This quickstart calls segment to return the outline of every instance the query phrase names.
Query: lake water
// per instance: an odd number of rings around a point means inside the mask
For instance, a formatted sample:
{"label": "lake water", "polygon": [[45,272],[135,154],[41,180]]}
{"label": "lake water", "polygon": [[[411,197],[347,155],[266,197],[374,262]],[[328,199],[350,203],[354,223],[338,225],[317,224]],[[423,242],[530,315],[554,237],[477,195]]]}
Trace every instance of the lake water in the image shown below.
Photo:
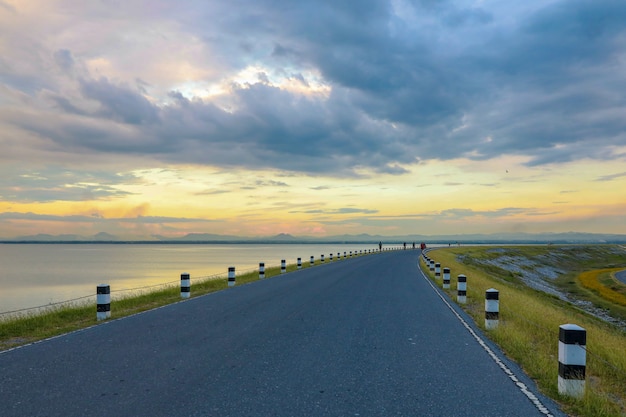
{"label": "lake water", "polygon": [[295,264],[299,256],[303,263],[308,263],[313,255],[317,261],[323,253],[328,261],[330,253],[356,252],[378,249],[376,244],[0,244],[0,313],[51,304],[84,297],[95,299],[96,286],[101,283],[110,284],[113,298],[131,289],[164,284],[177,285],[180,281],[180,273],[185,272],[191,273],[191,279],[227,273],[228,266],[235,266],[237,273],[258,269],[259,262],[265,262],[266,267],[279,266],[282,258],[289,264]]}

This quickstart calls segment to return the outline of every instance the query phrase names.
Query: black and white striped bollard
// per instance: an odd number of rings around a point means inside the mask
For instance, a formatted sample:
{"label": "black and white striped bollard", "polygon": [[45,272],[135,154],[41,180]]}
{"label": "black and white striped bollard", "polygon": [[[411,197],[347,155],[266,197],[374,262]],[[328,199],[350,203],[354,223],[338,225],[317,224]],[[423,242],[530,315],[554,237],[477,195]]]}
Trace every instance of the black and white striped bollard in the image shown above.
{"label": "black and white striped bollard", "polygon": [[310,266],[313,266],[314,264],[314,256],[310,256]]}
{"label": "black and white striped bollard", "polygon": [[181,273],[180,280],[180,284],[181,298],[186,299],[186,298],[190,298],[190,274],[188,273]]}
{"label": "black and white striped bollard", "polygon": [[497,328],[499,324],[499,290],[491,288],[486,290],[485,297],[485,328],[489,330]]}
{"label": "black and white striped bollard", "polygon": [[345,250],[343,255],[345,260],[346,257],[347,259],[347,253]]}
{"label": "black and white striped bollard", "polygon": [[300,257],[298,258],[297,259],[297,269],[301,269],[302,267],[302,262]]}
{"label": "black and white striped bollard", "polygon": [[583,397],[585,389],[586,359],[586,330],[575,324],[564,324],[559,327],[559,344],[558,355],[559,365],[558,390],[560,394],[578,398]]}
{"label": "black and white striped bollard", "polygon": [[264,262],[260,262],[259,265],[259,277],[260,279],[264,279],[265,277],[265,264]]}
{"label": "black and white striped bollard", "polygon": [[330,253],[329,257],[330,255],[330,260],[332,263],[333,259],[333,253]]}
{"label": "black and white striped bollard", "polygon": [[97,287],[97,295],[96,299],[97,305],[97,321],[104,320],[110,317],[110,286],[107,284],[98,284]]}
{"label": "black and white striped bollard", "polygon": [[281,262],[281,274],[284,273],[286,273],[286,260],[282,259]]}
{"label": "black and white striped bollard", "polygon": [[437,280],[441,278],[441,267],[440,263],[435,263],[435,277]]}
{"label": "black and white striped bollard", "polygon": [[236,280],[235,272],[235,268],[234,266],[230,266],[229,268],[228,266],[228,287],[235,286]]}
{"label": "black and white striped bollard", "polygon": [[446,289],[450,289],[450,268],[446,267],[444,267],[443,270],[443,288]]}
{"label": "black and white striped bollard", "polygon": [[320,259],[321,263],[324,263],[325,261],[324,254],[322,254]]}
{"label": "black and white striped bollard", "polygon": [[466,300],[467,280],[466,275],[460,274],[457,279],[457,302],[463,304],[465,304],[467,299]]}
{"label": "black and white striped bollard", "polygon": [[431,259],[429,261],[429,269],[430,271],[434,271],[435,269],[435,261]]}

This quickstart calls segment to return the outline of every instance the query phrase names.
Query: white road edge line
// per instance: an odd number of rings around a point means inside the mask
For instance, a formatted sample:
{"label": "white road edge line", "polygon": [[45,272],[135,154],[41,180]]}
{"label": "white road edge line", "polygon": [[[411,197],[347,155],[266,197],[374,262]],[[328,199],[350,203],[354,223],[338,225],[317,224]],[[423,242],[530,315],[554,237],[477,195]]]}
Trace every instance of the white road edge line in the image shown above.
{"label": "white road edge line", "polygon": [[469,325],[457,312],[452,306],[438,290],[429,278],[424,273],[419,264],[418,268],[421,275],[462,324],[486,352],[502,370],[516,385],[519,389],[535,406],[541,413],[547,417],[555,417],[549,410],[529,388],[515,375],[493,351],[486,343]]}

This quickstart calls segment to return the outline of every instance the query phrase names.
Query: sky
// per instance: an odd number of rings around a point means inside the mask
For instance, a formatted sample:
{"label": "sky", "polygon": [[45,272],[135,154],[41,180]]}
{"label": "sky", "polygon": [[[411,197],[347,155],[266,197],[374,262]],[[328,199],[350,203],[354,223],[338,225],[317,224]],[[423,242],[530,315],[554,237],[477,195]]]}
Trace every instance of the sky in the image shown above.
{"label": "sky", "polygon": [[581,232],[626,234],[626,3],[622,0],[314,0],[283,1],[267,0],[0,0],[0,239],[42,233],[92,235],[103,231],[123,238],[142,239],[200,233],[269,237],[278,233],[322,237],[342,234],[427,235],[514,232]]}

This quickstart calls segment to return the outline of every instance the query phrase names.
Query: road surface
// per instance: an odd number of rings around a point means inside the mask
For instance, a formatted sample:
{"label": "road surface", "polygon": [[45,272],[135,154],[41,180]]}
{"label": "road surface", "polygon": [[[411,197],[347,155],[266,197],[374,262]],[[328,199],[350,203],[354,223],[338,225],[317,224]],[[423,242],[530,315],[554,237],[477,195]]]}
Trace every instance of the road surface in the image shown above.
{"label": "road surface", "polygon": [[618,272],[615,275],[616,279],[617,279],[623,283],[626,284],[626,270]]}
{"label": "road surface", "polygon": [[[535,385],[489,343],[498,360],[493,359],[458,318],[470,321],[457,307],[450,308],[417,269],[418,252],[409,250],[383,253],[333,262],[196,298],[131,317],[111,321],[83,330],[0,354],[0,414],[4,416],[327,416],[563,416],[555,404],[536,393]],[[501,367],[511,370],[518,384]]]}

